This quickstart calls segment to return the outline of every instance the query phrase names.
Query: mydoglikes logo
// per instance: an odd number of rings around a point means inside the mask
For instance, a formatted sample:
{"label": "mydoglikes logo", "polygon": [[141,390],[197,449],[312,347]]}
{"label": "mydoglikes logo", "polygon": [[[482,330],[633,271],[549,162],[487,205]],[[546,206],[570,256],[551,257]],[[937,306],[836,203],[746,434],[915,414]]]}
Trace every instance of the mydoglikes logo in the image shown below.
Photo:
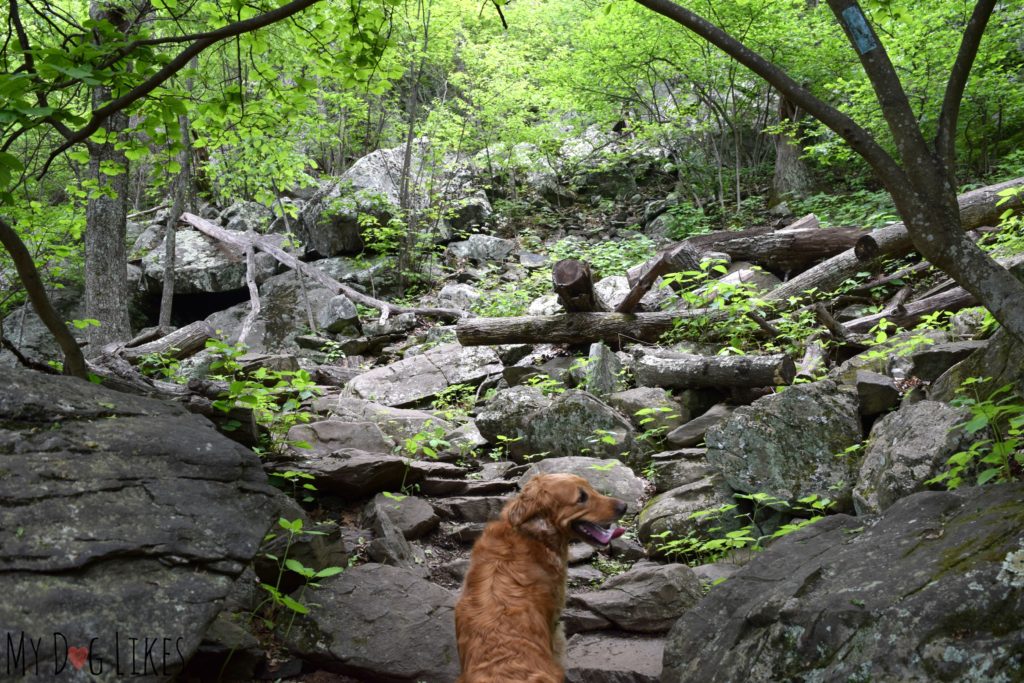
{"label": "mydoglikes logo", "polygon": [[185,663],[183,637],[164,637],[142,636],[117,632],[108,637],[93,637],[85,641],[71,640],[59,631],[45,636],[35,636],[22,632],[5,632],[0,648],[0,670],[6,678],[19,677],[58,677],[76,672],[128,678],[136,676],[168,676],[182,669]]}

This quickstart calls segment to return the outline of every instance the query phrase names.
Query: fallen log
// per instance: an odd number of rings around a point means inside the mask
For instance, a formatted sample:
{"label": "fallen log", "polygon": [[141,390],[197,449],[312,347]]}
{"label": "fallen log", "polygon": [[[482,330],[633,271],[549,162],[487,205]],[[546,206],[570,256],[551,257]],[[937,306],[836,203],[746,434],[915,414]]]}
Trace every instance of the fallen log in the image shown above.
{"label": "fallen log", "polygon": [[803,228],[775,231],[765,228],[757,228],[736,232],[723,231],[690,237],[685,241],[699,252],[719,251],[729,254],[734,261],[748,261],[767,269],[782,273],[802,271],[814,264],[853,247],[867,230],[857,227],[836,227],[832,228]]}
{"label": "fallen log", "polygon": [[[864,269],[864,262],[857,258],[854,249],[849,249],[787,281],[764,296],[767,301],[783,304],[793,297],[801,297],[805,291],[812,289],[827,292],[835,290],[842,282]],[[1000,191],[1014,187],[1024,187],[1024,177],[965,193],[958,198],[961,220],[964,230],[970,230],[998,220],[999,213],[1008,208],[1021,206],[1021,200],[1019,196],[1012,202],[996,207]],[[913,248],[905,227],[902,222],[872,231],[871,236],[878,247],[878,255],[900,256]]]}
{"label": "fallen log", "polygon": [[546,316],[527,316],[496,318],[464,318],[456,324],[456,335],[459,343],[465,346],[522,343],[562,343],[575,344],[599,341],[617,345],[630,341],[655,342],[681,318],[703,316],[709,312],[701,309],[687,312],[660,312],[629,314],[611,312],[569,313]]}
{"label": "fallen log", "polygon": [[790,385],[796,374],[796,367],[792,359],[783,354],[768,356],[722,356],[682,355],[670,358],[647,355],[639,358],[634,368],[637,385],[670,388],[731,387],[752,387]]}
{"label": "fallen log", "polygon": [[397,314],[406,313],[452,321],[469,316],[469,312],[443,308],[419,308],[400,306],[369,296],[332,278],[317,268],[300,260],[286,252],[267,237],[250,232],[243,237],[225,230],[213,223],[186,211],[180,216],[182,220],[210,237],[244,250],[249,246],[269,254],[286,266],[303,274],[330,290],[344,295],[355,303],[364,305],[381,311],[384,318]]}
{"label": "fallen log", "polygon": [[552,277],[553,289],[566,312],[585,312],[606,311],[607,307],[600,299],[594,290],[592,273],[589,263],[573,259],[564,259],[555,263],[552,269]]}
{"label": "fallen log", "polygon": [[123,355],[126,359],[132,362],[137,362],[144,356],[148,354],[158,354],[177,359],[185,358],[204,348],[206,341],[215,335],[213,328],[205,321],[197,321],[173,331],[159,339],[137,346],[124,348]]}

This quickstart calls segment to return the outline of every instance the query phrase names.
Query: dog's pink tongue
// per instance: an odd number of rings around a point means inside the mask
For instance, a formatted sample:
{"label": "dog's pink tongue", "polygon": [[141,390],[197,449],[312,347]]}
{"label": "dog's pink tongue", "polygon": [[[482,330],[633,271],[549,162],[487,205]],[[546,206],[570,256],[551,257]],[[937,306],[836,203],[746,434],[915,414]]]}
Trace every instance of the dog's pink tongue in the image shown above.
{"label": "dog's pink tongue", "polygon": [[595,526],[593,529],[595,536],[599,542],[606,545],[616,538],[622,536],[625,532],[625,528],[618,526],[612,529],[605,529]]}

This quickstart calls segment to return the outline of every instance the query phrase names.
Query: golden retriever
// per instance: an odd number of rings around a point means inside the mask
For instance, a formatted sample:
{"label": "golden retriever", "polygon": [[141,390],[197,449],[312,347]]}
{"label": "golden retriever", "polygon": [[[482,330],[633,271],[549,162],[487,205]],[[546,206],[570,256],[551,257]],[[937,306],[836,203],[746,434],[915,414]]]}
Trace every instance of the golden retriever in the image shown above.
{"label": "golden retriever", "polygon": [[541,474],[531,479],[520,494],[504,507],[499,519],[489,524],[474,546],[469,567],[455,612],[456,631],[462,674],[457,683],[563,683],[564,636],[559,619],[564,606],[569,541],[575,537],[604,548],[625,530],[612,524],[626,512],[626,502],[599,494],[584,478],[569,474]]}

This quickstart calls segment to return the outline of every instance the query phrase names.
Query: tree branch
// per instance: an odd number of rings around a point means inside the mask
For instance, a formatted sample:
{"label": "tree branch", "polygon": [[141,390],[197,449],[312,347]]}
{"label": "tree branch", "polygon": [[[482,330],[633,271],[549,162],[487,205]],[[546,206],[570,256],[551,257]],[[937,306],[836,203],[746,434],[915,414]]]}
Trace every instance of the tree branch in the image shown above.
{"label": "tree branch", "polygon": [[771,84],[782,94],[830,128],[867,161],[890,191],[909,190],[909,183],[904,172],[890,155],[862,128],[847,115],[816,97],[795,81],[783,70],[743,44],[728,33],[696,14],[668,0],[634,0],[639,4],[677,22],[716,46],[731,57]]}
{"label": "tree branch", "polygon": [[66,373],[83,379],[87,379],[87,371],[84,357],[78,344],[47,297],[42,281],[31,256],[21,239],[10,225],[0,217],[0,241],[10,254],[36,314],[54,337],[64,354]]}
{"label": "tree branch", "polygon": [[[828,4],[853,46],[872,85],[904,166],[911,176],[934,173],[936,160],[925,141],[906,94],[886,50],[856,0],[828,0]],[[897,200],[896,188],[889,187],[891,192]]]}
{"label": "tree branch", "polygon": [[945,92],[935,140],[935,148],[939,161],[944,167],[952,183],[952,175],[955,171],[955,145],[958,117],[963,95],[987,24],[997,0],[979,0],[965,29],[957,56],[950,73]]}
{"label": "tree branch", "polygon": [[92,117],[86,125],[66,137],[66,141],[51,153],[39,174],[41,178],[57,156],[74,145],[83,142],[100,129],[105,120],[111,115],[124,109],[154,90],[187,65],[190,60],[209,47],[221,40],[257,30],[293,15],[320,1],[321,0],[293,0],[283,6],[252,18],[233,23],[211,32],[189,45],[155,74],[128,92],[93,111]]}

